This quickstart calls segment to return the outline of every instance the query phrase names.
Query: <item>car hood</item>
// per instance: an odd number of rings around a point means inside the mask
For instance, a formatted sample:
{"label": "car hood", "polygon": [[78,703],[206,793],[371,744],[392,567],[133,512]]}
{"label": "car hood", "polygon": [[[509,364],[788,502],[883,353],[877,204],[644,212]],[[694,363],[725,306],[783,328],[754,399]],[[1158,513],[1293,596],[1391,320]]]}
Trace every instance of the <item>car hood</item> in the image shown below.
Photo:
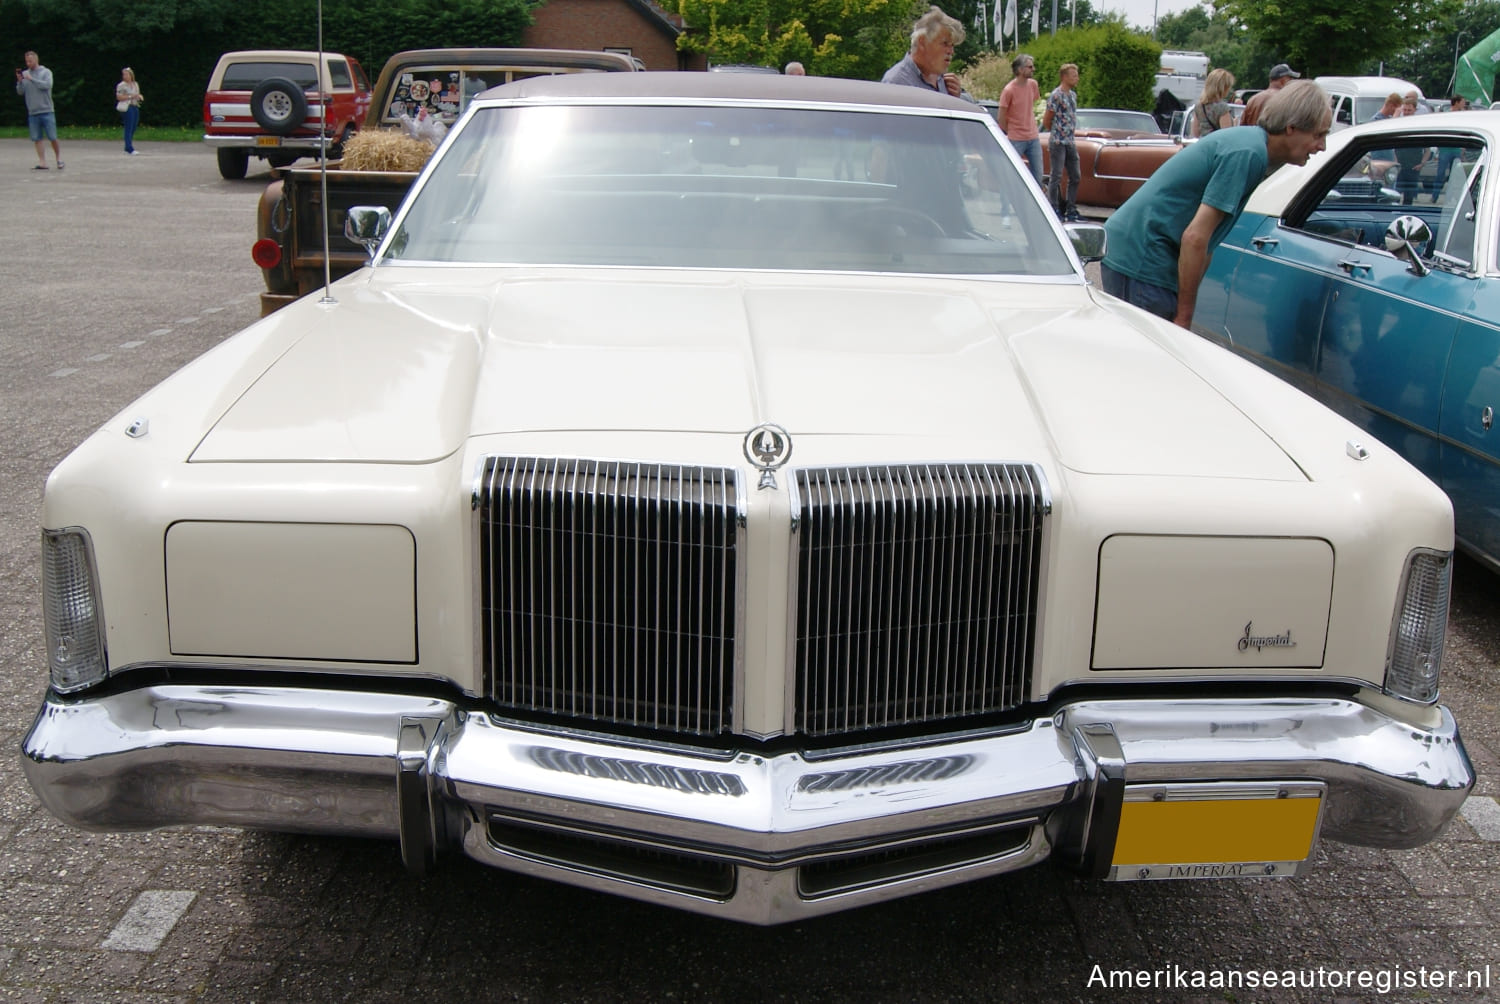
{"label": "car hood", "polygon": [[228,408],[197,445],[193,461],[426,463],[451,455],[471,436],[558,432],[682,432],[743,434],[760,422],[776,422],[797,437],[899,437],[926,456],[1036,460],[1049,455],[1076,472],[1299,479],[1300,471],[1270,438],[1172,352],[1171,334],[1132,310],[1096,303],[1081,284],[892,277],[636,272],[516,272],[498,281],[477,270],[423,269],[425,282],[410,281],[410,270],[387,269],[335,286],[336,307],[304,300],[267,321],[307,329]]}

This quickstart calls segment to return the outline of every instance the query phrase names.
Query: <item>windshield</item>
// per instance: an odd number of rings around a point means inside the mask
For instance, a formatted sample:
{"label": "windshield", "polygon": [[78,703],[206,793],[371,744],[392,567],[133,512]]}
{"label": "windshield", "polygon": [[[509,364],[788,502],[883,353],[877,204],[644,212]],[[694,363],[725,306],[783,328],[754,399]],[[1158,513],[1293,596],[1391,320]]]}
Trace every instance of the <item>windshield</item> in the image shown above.
{"label": "windshield", "polygon": [[386,250],[387,259],[445,262],[798,269],[974,274],[1066,275],[1074,270],[1051,221],[990,130],[982,122],[905,114],[754,107],[548,105],[480,109],[457,134],[413,201]]}
{"label": "windshield", "polygon": [[1355,123],[1361,124],[1370,120],[1382,110],[1386,99],[1385,95],[1370,97],[1359,97],[1355,99]]}

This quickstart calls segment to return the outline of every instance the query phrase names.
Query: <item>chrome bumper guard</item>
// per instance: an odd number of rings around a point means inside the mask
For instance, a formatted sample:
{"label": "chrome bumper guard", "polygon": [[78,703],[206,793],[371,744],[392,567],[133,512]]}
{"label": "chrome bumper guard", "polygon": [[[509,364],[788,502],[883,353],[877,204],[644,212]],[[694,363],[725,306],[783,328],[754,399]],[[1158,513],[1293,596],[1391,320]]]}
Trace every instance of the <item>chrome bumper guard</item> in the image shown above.
{"label": "chrome bumper guard", "polygon": [[[268,153],[282,152],[290,150],[311,151],[315,152],[321,149],[321,141],[317,135],[281,136],[277,144],[273,146],[259,144],[255,135],[222,135],[204,134],[203,139],[206,145],[213,148],[228,148],[245,149],[252,152],[258,150]],[[329,136],[327,142],[329,146],[337,145],[337,137]]]}
{"label": "chrome bumper guard", "polygon": [[1454,721],[1445,708],[1438,729],[1425,731],[1349,699],[1082,700],[1014,729],[941,737],[925,743],[771,755],[712,752],[540,729],[467,711],[440,699],[288,688],[162,685],[72,702],[49,695],[23,744],[29,782],[52,813],[77,827],[108,830],[204,823],[399,839],[407,866],[423,871],[449,846],[491,865],[680,908],[760,924],[786,922],[1005,872],[1054,856],[1092,875],[1105,876],[1126,786],[1167,782],[1314,781],[1326,786],[1320,835],[1370,846],[1411,848],[1435,837],[1461,805],[1475,779]]}

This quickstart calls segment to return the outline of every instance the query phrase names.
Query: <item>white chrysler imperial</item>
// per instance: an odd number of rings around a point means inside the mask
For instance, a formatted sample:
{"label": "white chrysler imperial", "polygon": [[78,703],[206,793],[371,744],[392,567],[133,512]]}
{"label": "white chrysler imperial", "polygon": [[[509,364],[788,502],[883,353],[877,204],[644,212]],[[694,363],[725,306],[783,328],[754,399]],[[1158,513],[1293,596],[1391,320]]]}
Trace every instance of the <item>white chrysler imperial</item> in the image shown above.
{"label": "white chrysler imperial", "polygon": [[23,746],[27,777],[47,809],[75,826],[107,831],[208,823],[394,839],[414,870],[457,852],[503,868],[755,924],[787,922],[1049,861],[1108,880],[1297,875],[1320,839],[1409,848],[1438,835],[1473,786],[1473,770],[1439,690],[1454,536],[1449,501],[1391,451],[1254,365],[1091,288],[1081,262],[1101,254],[1100,227],[1060,227],[984,109],[914,88],[804,77],[680,73],[574,75],[513,83],[476,101],[397,211],[353,210],[347,228],[372,248],[371,266],[244,330],[126,408],[62,462],[47,484],[42,541],[50,689]]}

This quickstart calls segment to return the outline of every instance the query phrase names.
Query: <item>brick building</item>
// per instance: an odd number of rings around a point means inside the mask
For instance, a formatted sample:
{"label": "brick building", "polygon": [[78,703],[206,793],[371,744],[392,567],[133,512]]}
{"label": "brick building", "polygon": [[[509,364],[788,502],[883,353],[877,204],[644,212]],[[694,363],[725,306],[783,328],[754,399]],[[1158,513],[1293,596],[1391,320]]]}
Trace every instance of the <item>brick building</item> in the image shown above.
{"label": "brick building", "polygon": [[707,60],[702,54],[678,52],[675,39],[684,31],[680,17],[647,0],[548,0],[534,12],[534,22],[525,32],[523,44],[532,47],[615,51],[636,57],[650,70],[705,70]]}

